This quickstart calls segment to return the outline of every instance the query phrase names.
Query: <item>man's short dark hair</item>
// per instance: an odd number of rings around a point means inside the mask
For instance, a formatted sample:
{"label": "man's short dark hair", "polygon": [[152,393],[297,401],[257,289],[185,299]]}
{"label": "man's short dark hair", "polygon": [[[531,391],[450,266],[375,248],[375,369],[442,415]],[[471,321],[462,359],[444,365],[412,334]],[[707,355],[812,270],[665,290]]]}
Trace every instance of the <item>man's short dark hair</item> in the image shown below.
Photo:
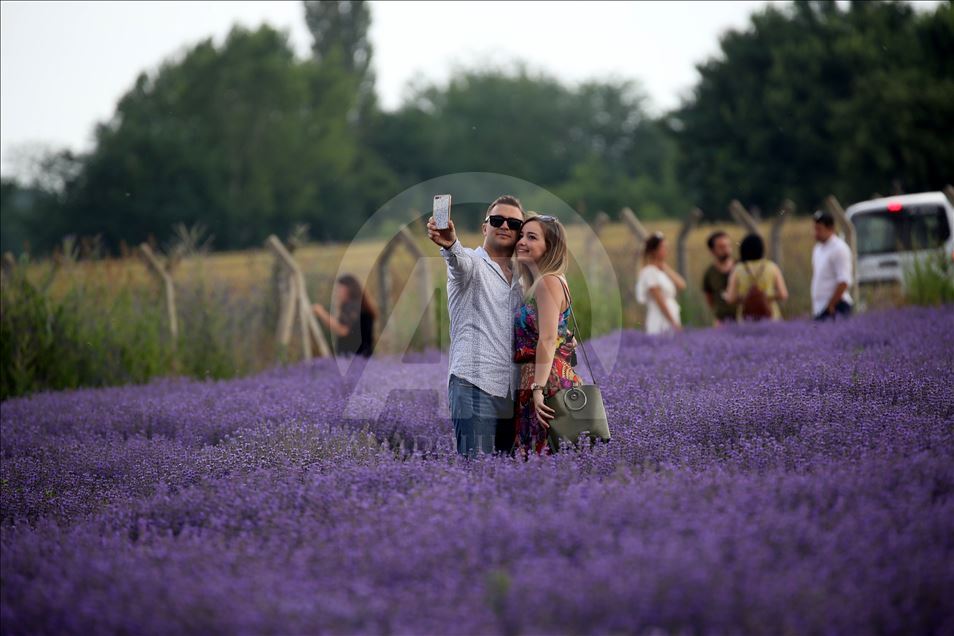
{"label": "man's short dark hair", "polygon": [[832,214],[821,210],[817,210],[813,215],[813,218],[815,222],[823,225],[829,228],[833,228],[835,224],[835,220]]}
{"label": "man's short dark hair", "polygon": [[727,233],[721,230],[718,230],[710,234],[706,242],[709,250],[712,251],[714,248],[715,243],[719,238],[728,236]]}
{"label": "man's short dark hair", "polygon": [[748,234],[742,241],[740,247],[740,260],[743,262],[759,260],[764,257],[764,243],[760,236],[756,234]]}
{"label": "man's short dark hair", "polygon": [[489,205],[485,216],[490,214],[493,208],[497,205],[506,205],[518,208],[523,216],[525,216],[525,211],[521,203],[517,197],[508,194],[506,195],[502,195],[498,197]]}

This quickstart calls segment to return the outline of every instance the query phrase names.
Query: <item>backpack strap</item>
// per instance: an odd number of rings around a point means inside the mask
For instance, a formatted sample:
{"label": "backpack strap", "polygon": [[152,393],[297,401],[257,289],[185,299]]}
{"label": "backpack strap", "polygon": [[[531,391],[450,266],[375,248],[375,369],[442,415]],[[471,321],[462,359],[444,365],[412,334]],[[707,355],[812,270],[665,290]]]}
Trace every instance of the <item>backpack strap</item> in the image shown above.
{"label": "backpack strap", "polygon": [[758,275],[753,275],[748,262],[742,262],[743,267],[747,272],[752,280],[752,287],[759,287],[758,283],[763,273],[766,266],[766,264],[764,261],[758,271]]}

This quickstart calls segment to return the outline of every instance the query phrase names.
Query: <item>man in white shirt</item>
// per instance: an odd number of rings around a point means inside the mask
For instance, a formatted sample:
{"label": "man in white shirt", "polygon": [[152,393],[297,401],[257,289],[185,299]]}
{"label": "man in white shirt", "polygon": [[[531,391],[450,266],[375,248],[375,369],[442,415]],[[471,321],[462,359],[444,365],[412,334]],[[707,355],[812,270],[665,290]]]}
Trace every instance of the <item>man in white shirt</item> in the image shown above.
{"label": "man in white shirt", "polygon": [[852,253],[847,243],[835,234],[834,217],[827,212],[817,211],[814,215],[814,230],[816,242],[812,256],[813,275],[811,284],[812,310],[816,320],[832,319],[840,315],[846,317],[851,314],[853,301],[847,291],[852,282]]}
{"label": "man in white shirt", "polygon": [[521,299],[521,285],[512,268],[512,257],[526,215],[517,197],[502,195],[489,206],[482,224],[483,245],[475,249],[464,248],[457,238],[453,221],[443,231],[437,228],[432,216],[427,225],[429,238],[440,247],[448,269],[448,303],[450,323],[450,354],[448,394],[458,453],[471,457],[479,453],[510,452],[515,438],[513,422],[516,381],[514,370],[514,312]]}

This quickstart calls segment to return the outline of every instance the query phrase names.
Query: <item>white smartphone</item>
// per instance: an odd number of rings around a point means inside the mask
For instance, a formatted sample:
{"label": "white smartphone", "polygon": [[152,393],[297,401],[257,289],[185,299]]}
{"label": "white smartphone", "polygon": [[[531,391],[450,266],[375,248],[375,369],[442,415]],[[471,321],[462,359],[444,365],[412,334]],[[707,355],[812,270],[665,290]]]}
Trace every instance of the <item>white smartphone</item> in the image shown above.
{"label": "white smartphone", "polygon": [[451,202],[451,194],[443,194],[441,195],[435,195],[433,202],[433,216],[438,229],[447,229],[449,225]]}

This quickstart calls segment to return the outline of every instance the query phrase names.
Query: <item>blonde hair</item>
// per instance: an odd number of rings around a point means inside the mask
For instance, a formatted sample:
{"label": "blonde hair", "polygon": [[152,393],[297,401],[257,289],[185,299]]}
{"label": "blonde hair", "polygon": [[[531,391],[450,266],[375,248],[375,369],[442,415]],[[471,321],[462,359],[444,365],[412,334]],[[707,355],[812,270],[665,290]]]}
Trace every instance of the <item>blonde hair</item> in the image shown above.
{"label": "blonde hair", "polygon": [[569,261],[565,228],[559,220],[554,217],[540,214],[536,212],[528,211],[524,226],[524,231],[528,223],[535,222],[543,228],[542,233],[546,248],[540,260],[531,267],[523,263],[517,264],[521,282],[523,287],[525,300],[532,297],[540,280],[547,274],[564,275],[567,269]]}

